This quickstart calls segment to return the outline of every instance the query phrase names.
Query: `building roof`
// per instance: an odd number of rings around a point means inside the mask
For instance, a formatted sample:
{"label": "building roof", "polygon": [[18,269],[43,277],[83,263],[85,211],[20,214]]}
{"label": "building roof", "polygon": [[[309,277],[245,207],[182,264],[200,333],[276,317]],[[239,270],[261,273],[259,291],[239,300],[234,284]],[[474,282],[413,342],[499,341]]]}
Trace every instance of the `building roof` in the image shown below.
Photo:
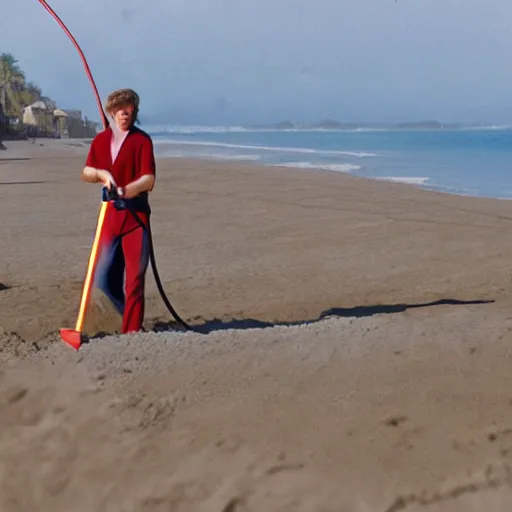
{"label": "building roof", "polygon": [[68,117],[68,114],[62,110],[57,108],[53,111],[53,115],[56,117]]}

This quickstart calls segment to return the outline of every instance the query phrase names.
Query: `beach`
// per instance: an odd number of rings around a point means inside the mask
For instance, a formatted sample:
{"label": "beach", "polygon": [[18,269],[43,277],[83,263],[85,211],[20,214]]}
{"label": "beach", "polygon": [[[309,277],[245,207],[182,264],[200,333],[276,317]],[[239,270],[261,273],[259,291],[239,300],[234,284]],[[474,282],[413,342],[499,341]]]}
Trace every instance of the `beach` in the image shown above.
{"label": "beach", "polygon": [[508,511],[512,506],[512,324],[510,282],[512,202],[505,200],[459,196],[334,172],[264,166],[255,163],[166,158],[158,159],[156,188],[151,195],[153,237],[158,270],[173,307],[195,330],[188,333],[176,328],[157,291],[152,272],[148,269],[145,333],[118,337],[119,319],[100,302],[92,304],[85,327],[92,333],[104,332],[76,351],[59,340],[58,329],[74,325],[100,203],[100,188],[78,180],[88,146],[82,141],[41,139],[36,142],[5,142],[7,150],[0,153],[0,241],[0,510],[5,511],[291,511]]}

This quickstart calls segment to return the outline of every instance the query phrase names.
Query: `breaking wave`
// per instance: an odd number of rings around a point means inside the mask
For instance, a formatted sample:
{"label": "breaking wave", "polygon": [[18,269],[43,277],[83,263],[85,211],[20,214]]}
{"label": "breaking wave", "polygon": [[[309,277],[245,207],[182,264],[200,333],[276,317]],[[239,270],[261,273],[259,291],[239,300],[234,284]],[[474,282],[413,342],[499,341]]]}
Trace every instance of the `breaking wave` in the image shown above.
{"label": "breaking wave", "polygon": [[213,147],[235,149],[250,150],[270,152],[312,154],[330,156],[347,156],[361,158],[374,157],[378,156],[376,153],[334,150],[325,150],[300,147],[287,147],[256,145],[235,144],[231,143],[203,141],[197,141],[170,139],[156,139],[153,144],[160,145],[197,146],[202,147]]}
{"label": "breaking wave", "polygon": [[310,162],[284,162],[286,163],[273,164],[273,166],[280,167],[286,167],[308,169],[318,169],[336,172],[348,173],[357,171],[361,169],[362,167],[358,165],[348,164],[326,164]]}

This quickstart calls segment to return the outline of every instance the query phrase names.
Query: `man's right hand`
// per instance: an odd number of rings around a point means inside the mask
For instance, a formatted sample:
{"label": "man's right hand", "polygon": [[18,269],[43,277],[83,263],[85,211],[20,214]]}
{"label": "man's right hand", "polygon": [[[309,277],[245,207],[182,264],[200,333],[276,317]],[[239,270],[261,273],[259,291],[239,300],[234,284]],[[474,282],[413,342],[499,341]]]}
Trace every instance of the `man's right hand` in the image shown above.
{"label": "man's right hand", "polygon": [[112,186],[117,187],[116,183],[112,175],[109,171],[105,170],[97,170],[97,176],[98,180],[102,182],[103,184],[107,189],[109,191],[111,190]]}
{"label": "man's right hand", "polygon": [[92,167],[87,166],[82,170],[81,177],[82,180],[91,183],[95,183],[100,182],[110,191],[112,186],[117,187],[117,185],[110,171],[102,169],[99,169]]}

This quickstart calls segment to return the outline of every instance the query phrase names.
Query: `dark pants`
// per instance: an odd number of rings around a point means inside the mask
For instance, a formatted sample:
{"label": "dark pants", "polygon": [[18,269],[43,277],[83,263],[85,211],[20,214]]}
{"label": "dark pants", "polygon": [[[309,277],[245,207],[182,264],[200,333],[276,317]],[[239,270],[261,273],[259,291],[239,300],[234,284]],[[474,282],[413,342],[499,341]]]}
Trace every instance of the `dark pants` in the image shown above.
{"label": "dark pants", "polygon": [[[149,248],[147,232],[140,226],[123,233],[122,225],[123,216],[113,209],[108,209],[100,241],[98,259],[96,270],[96,284],[111,301],[123,317],[121,333],[141,331],[144,317],[144,301],[145,277],[149,260]],[[148,214],[138,213],[139,217],[147,225]]]}

